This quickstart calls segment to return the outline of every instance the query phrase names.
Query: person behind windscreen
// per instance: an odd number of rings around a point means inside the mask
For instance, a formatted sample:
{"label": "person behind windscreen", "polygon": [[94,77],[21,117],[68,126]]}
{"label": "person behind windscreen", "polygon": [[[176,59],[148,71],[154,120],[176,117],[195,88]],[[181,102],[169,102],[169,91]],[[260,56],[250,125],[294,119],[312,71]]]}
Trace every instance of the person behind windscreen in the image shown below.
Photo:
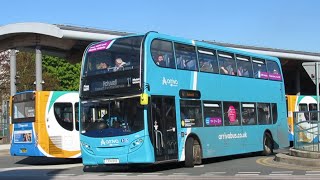
{"label": "person behind windscreen", "polygon": [[101,62],[97,64],[96,69],[107,69],[108,68],[108,64],[102,61]]}
{"label": "person behind windscreen", "polygon": [[166,66],[166,63],[165,63],[163,55],[159,55],[157,58],[157,60],[156,64],[163,67]]}
{"label": "person behind windscreen", "polygon": [[117,71],[122,68],[126,65],[126,61],[125,63],[121,58],[116,58],[115,63],[115,71]]}

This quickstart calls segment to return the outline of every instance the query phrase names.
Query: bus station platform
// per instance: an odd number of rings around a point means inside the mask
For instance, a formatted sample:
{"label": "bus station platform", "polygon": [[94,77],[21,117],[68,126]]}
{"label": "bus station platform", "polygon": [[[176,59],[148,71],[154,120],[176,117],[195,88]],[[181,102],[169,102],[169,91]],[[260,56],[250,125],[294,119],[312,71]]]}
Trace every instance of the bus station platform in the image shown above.
{"label": "bus station platform", "polygon": [[10,144],[0,144],[0,151],[5,151],[10,149]]}
{"label": "bus station platform", "polygon": [[288,153],[279,153],[275,155],[275,161],[283,163],[292,164],[301,166],[305,166],[320,167],[320,160],[319,162],[320,157],[320,153],[319,151],[317,152],[305,150],[300,150],[292,148],[290,148]]}

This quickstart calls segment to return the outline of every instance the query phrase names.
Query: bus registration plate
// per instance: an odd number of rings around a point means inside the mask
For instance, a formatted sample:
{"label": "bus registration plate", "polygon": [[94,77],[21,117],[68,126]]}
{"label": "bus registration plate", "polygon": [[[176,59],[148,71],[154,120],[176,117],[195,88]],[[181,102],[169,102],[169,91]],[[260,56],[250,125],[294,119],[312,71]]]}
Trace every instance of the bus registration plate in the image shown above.
{"label": "bus registration plate", "polygon": [[119,159],[114,159],[116,158],[112,159],[104,159],[104,163],[107,164],[118,164],[119,163]]}
{"label": "bus registration plate", "polygon": [[20,151],[20,153],[26,153],[27,151],[27,149],[25,148],[21,148]]}

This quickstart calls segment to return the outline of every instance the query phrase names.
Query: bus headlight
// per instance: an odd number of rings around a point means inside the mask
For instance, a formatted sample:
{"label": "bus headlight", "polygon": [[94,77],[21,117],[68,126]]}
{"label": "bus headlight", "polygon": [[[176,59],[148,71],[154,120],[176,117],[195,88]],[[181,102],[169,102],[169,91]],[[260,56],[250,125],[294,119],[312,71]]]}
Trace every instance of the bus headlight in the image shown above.
{"label": "bus headlight", "polygon": [[129,152],[132,152],[136,150],[140,147],[141,147],[144,141],[142,138],[140,138],[135,140],[130,144],[129,148]]}
{"label": "bus headlight", "polygon": [[91,149],[90,145],[82,141],[81,140],[81,145],[83,148],[84,149],[91,154],[94,154],[93,150]]}

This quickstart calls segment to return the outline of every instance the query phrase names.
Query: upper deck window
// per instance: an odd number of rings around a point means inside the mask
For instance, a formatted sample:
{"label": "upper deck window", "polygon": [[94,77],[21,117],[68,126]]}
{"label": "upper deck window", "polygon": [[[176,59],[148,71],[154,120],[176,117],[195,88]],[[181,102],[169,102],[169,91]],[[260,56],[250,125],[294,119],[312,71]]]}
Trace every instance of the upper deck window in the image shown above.
{"label": "upper deck window", "polygon": [[233,55],[233,54],[222,52],[218,52],[218,56],[220,68],[220,74],[235,75],[236,75],[236,66],[235,61]]}
{"label": "upper deck window", "polygon": [[142,36],[137,36],[133,37],[129,37],[106,41],[96,44],[92,45],[89,49],[86,55],[86,62],[83,69],[83,73],[86,75],[108,73],[118,71],[122,71],[132,69],[139,68],[140,60],[140,49],[142,38]]}
{"label": "upper deck window", "polygon": [[249,77],[253,77],[252,65],[249,57],[247,57],[238,55],[236,56],[237,68],[237,74],[238,76]]}
{"label": "upper deck window", "polygon": [[263,79],[268,79],[268,75],[266,65],[265,60],[259,59],[252,59],[254,73],[254,77],[256,78]]}
{"label": "upper deck window", "polygon": [[198,47],[198,55],[199,61],[200,67],[199,65],[200,71],[204,72],[219,73],[219,72],[218,62],[215,50],[211,50]]}
{"label": "upper deck window", "polygon": [[155,63],[159,66],[164,67],[175,68],[175,62],[173,52],[173,47],[172,42],[161,40],[160,40],[157,39],[152,41],[151,48],[152,57]]}
{"label": "upper deck window", "polygon": [[196,71],[198,70],[198,66],[196,53],[195,48],[194,46],[188,45],[183,44],[175,43],[175,50],[177,65],[178,69],[180,69]]}
{"label": "upper deck window", "polygon": [[282,79],[281,72],[280,74],[280,69],[277,63],[276,62],[267,60],[267,64],[269,79],[272,80],[281,81]]}

